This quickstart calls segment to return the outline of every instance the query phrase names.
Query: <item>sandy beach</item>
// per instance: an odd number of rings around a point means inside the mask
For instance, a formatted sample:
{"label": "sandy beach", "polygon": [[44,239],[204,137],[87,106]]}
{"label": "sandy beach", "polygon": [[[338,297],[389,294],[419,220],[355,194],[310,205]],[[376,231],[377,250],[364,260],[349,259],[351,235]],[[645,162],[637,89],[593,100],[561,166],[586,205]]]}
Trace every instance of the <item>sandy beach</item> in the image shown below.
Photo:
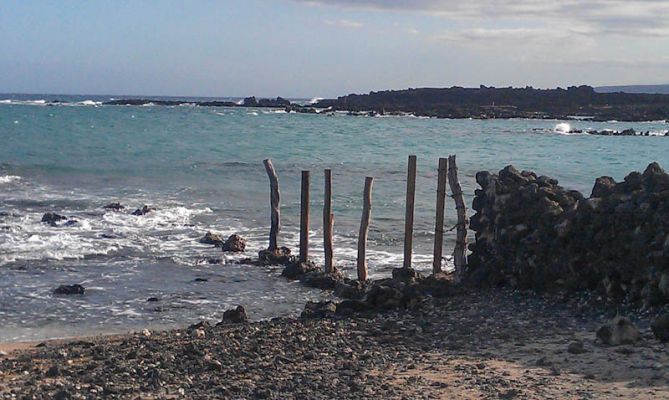
{"label": "sandy beach", "polygon": [[260,322],[214,326],[203,324],[185,329],[34,343],[2,344],[5,354],[0,360],[0,392],[4,397],[49,398],[210,398],[419,398],[432,399],[471,398],[504,399],[669,398],[669,346],[654,339],[644,320],[636,320],[642,338],[636,345],[609,347],[597,342],[595,331],[607,318],[603,313],[583,312],[577,301],[564,302],[506,290],[495,291],[462,293],[443,299],[430,299],[416,310],[400,310],[335,319],[278,319]]}

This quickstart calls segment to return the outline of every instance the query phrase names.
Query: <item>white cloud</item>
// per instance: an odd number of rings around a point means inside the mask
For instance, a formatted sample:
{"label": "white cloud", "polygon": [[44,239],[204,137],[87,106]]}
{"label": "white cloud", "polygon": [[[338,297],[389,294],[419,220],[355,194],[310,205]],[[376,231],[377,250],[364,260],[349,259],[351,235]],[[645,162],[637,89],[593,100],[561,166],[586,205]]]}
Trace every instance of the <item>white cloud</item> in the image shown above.
{"label": "white cloud", "polygon": [[311,5],[327,5],[354,8],[419,12],[454,20],[474,20],[490,23],[509,22],[531,24],[542,23],[553,29],[567,28],[585,31],[592,35],[618,35],[644,37],[669,37],[669,1],[665,0],[292,0]]}
{"label": "white cloud", "polygon": [[361,28],[364,26],[361,22],[344,19],[340,19],[338,20],[324,20],[325,24],[342,28],[355,29]]}

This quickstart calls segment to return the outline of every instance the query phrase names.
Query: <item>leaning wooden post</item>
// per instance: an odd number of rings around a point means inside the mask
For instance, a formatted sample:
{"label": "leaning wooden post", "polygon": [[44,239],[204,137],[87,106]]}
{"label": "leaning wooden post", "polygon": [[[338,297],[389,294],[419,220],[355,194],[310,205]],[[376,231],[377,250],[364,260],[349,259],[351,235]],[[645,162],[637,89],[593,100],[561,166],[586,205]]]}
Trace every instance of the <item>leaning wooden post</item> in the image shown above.
{"label": "leaning wooden post", "polygon": [[360,230],[358,241],[357,269],[359,281],[366,281],[368,276],[368,272],[366,260],[366,244],[368,236],[369,225],[371,216],[371,206],[372,208],[371,196],[373,184],[373,177],[366,177],[365,181],[363,201],[363,209]]}
{"label": "leaning wooden post", "polygon": [[466,256],[467,236],[467,223],[466,208],[460,183],[458,179],[457,171],[456,158],[455,154],[448,157],[448,179],[452,195],[456,205],[457,215],[457,228],[456,243],[453,254],[455,267],[455,278],[457,282],[462,279],[467,262]]}
{"label": "leaning wooden post", "polygon": [[416,178],[416,165],[417,157],[414,155],[410,155],[408,161],[407,187],[406,192],[406,202],[405,225],[404,250],[404,255],[403,268],[411,268],[412,258],[413,221],[414,217],[415,188]]}
{"label": "leaning wooden post", "polygon": [[271,226],[269,240],[269,251],[275,251],[278,247],[278,236],[280,229],[280,195],[278,179],[277,175],[272,163],[271,159],[265,159],[263,162],[270,181],[270,187],[271,191],[270,195],[271,213]]}
{"label": "leaning wooden post", "polygon": [[332,213],[332,178],[330,169],[326,169],[324,173],[325,180],[324,191],[323,226],[325,262],[324,269],[326,273],[331,273],[334,271],[333,266],[333,232],[334,216]]}
{"label": "leaning wooden post", "polygon": [[300,262],[307,262],[308,258],[309,227],[310,223],[310,218],[309,214],[310,210],[310,171],[304,170],[301,174],[301,202],[300,225],[300,241],[299,256]]}
{"label": "leaning wooden post", "polygon": [[448,170],[447,165],[448,160],[445,158],[439,158],[437,191],[436,206],[436,219],[435,224],[434,247],[433,273],[441,272],[441,266],[443,246],[444,224],[444,213],[446,189],[447,173]]}

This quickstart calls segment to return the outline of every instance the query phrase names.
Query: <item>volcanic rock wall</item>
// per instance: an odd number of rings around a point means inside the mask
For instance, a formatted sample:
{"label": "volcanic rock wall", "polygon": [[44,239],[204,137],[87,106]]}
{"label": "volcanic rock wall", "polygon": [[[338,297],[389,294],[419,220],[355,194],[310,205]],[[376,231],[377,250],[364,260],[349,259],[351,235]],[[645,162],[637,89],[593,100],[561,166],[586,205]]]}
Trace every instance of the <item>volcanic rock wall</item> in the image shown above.
{"label": "volcanic rock wall", "polygon": [[596,180],[591,196],[587,199],[578,192],[563,189],[556,180],[525,171],[520,172],[510,165],[497,174],[478,172],[476,179],[481,188],[475,192],[472,208],[477,212],[470,221],[476,240],[469,247],[472,252],[468,260],[467,279],[471,284],[487,286],[504,285],[540,291],[561,290],[600,290],[608,296],[619,301],[624,299],[648,306],[669,303],[669,177],[657,163],[651,163],[643,174],[632,172],[617,184],[611,177],[601,177]]}

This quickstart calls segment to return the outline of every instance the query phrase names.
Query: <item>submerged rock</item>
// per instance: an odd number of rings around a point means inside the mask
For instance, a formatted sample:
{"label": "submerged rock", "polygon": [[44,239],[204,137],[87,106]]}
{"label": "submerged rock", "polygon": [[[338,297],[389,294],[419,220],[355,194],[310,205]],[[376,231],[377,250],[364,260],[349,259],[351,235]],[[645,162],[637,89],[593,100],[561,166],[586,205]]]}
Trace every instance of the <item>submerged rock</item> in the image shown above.
{"label": "submerged rock", "polygon": [[44,223],[48,224],[52,226],[56,226],[57,222],[58,222],[69,219],[67,217],[54,213],[45,213],[42,217],[41,222]]}
{"label": "submerged rock", "polygon": [[156,208],[149,206],[145,205],[135,210],[132,214],[132,215],[139,216],[145,215],[151,212],[157,211],[156,210]]}
{"label": "submerged rock", "polygon": [[222,320],[220,324],[233,323],[243,323],[248,322],[248,317],[244,307],[240,305],[233,309],[227,310],[224,312]]}
{"label": "submerged rock", "polygon": [[82,285],[76,284],[72,284],[74,285],[62,285],[56,288],[53,292],[53,294],[58,295],[81,295],[85,294],[85,289]]}
{"label": "submerged rock", "polygon": [[598,339],[599,339],[605,344],[612,346],[617,346],[623,344],[633,344],[637,342],[639,338],[639,331],[628,319],[618,316],[611,320],[610,322],[599,328],[596,334]]}
{"label": "submerged rock", "polygon": [[246,240],[238,234],[233,234],[221,245],[222,251],[227,252],[244,252],[246,247]]}

